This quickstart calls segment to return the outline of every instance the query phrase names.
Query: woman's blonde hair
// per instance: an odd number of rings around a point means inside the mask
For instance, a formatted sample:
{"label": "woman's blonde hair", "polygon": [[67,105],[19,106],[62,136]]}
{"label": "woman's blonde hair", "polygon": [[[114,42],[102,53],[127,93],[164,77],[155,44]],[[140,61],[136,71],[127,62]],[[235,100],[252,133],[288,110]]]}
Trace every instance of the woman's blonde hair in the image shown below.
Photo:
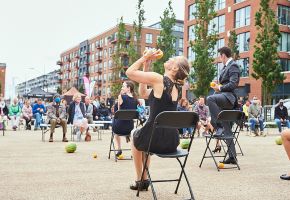
{"label": "woman's blonde hair", "polygon": [[183,56],[179,56],[175,58],[178,58],[176,63],[179,68],[175,75],[175,79],[178,84],[183,85],[185,80],[188,76],[190,71],[190,68],[188,60]]}
{"label": "woman's blonde hair", "polygon": [[73,100],[74,102],[77,98],[81,98],[81,94],[77,93],[75,95],[74,93]]}

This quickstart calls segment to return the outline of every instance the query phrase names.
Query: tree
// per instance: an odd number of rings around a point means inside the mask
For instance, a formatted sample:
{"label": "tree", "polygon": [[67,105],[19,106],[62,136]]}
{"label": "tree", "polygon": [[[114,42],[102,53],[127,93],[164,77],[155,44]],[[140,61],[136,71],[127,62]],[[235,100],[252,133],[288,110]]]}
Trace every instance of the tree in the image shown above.
{"label": "tree", "polygon": [[84,86],[85,85],[81,84],[78,89],[78,90],[80,93],[84,93]]}
{"label": "tree", "polygon": [[[216,68],[214,64],[214,57],[213,59],[214,52],[214,48],[218,39],[217,33],[214,29],[216,25],[212,23],[217,14],[214,9],[216,1],[214,0],[196,0],[195,3],[196,7],[196,11],[194,15],[196,19],[196,23],[194,26],[194,32],[195,40],[190,42],[192,50],[195,54],[195,59],[192,65],[193,69],[190,76],[190,79],[195,81],[195,88],[194,92],[196,96],[200,96],[200,95],[204,96],[208,95],[210,82],[214,79],[216,72]],[[212,29],[210,28],[212,24]]]}
{"label": "tree", "polygon": [[57,87],[57,92],[58,94],[62,94],[62,90],[60,86]]}
{"label": "tree", "polygon": [[234,60],[238,60],[240,58],[239,53],[239,48],[237,42],[237,35],[235,31],[233,29],[231,32],[230,30],[230,35],[229,39],[228,46],[232,51],[233,55],[232,56]]}
{"label": "tree", "polygon": [[254,47],[255,48],[253,66],[253,71],[252,75],[256,80],[261,79],[262,81],[262,100],[263,104],[271,104],[271,93],[275,90],[277,85],[282,83],[285,78],[284,74],[281,73],[282,71],[281,65],[278,62],[278,58],[279,60],[277,49],[278,49],[280,34],[279,30],[279,26],[276,19],[274,11],[270,8],[270,0],[260,0],[260,8],[258,12],[256,12],[255,19],[255,25],[258,32],[256,39]]}
{"label": "tree", "polygon": [[162,74],[164,73],[164,63],[170,58],[175,55],[175,51],[174,45],[176,41],[176,37],[172,34],[172,30],[176,22],[176,18],[172,7],[172,1],[170,0],[168,3],[168,8],[165,9],[163,13],[163,17],[160,17],[161,21],[161,27],[160,36],[157,41],[157,48],[163,51],[164,54],[162,58],[153,63],[153,71]]}
{"label": "tree", "polygon": [[114,67],[113,65],[113,70],[112,75],[114,83],[115,82],[111,88],[112,95],[115,97],[120,93],[120,91],[122,84],[120,81],[120,76],[123,74],[125,74],[124,64],[124,59],[128,59],[128,54],[126,46],[126,30],[125,25],[123,21],[123,17],[121,17],[118,25],[117,40],[114,52],[112,56]]}

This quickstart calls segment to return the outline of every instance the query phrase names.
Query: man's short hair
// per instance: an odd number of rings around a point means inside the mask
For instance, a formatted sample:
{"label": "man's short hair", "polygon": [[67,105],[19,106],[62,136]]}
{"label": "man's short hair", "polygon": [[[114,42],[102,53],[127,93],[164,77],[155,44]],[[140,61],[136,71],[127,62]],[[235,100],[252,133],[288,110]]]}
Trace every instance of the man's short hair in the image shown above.
{"label": "man's short hair", "polygon": [[218,48],[218,52],[219,52],[221,56],[222,54],[226,55],[227,59],[228,58],[232,56],[232,52],[230,48],[228,47],[223,47],[219,49]]}

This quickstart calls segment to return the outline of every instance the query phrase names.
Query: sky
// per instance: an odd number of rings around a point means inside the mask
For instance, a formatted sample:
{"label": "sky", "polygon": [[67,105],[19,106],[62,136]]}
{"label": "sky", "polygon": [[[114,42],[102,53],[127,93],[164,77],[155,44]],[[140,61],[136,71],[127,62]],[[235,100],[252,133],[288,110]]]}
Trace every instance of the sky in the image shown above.
{"label": "sky", "polygon": [[[0,63],[6,63],[7,67],[6,78],[6,97],[13,96],[13,85],[30,79],[59,68],[55,63],[59,59],[60,53],[74,46],[87,39],[91,38],[116,25],[119,17],[123,16],[125,23],[131,23],[137,18],[136,11],[137,0],[8,0],[0,0]],[[160,20],[160,17],[168,4],[168,0],[144,0],[145,16],[146,20],[144,25],[150,25]],[[184,0],[173,0],[173,7],[177,19],[184,20]]]}

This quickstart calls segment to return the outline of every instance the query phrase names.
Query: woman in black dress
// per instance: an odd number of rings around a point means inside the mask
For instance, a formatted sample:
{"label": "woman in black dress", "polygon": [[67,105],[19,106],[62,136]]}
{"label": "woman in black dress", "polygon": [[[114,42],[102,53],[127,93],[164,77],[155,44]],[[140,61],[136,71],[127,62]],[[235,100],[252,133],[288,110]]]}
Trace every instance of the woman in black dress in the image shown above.
{"label": "woman in black dress", "polygon": [[[136,96],[134,92],[134,86],[133,82],[129,81],[125,81],[122,86],[121,93],[118,97],[118,99],[117,110],[115,109],[114,113],[118,110],[135,109],[137,109],[137,103]],[[133,120],[122,120],[114,119],[113,125],[113,129],[112,129],[115,134],[114,136],[116,143],[116,148],[118,151],[116,155],[117,157],[122,154],[121,147],[121,140],[120,136],[129,136],[134,127],[134,123]]]}
{"label": "woman in black dress", "polygon": [[[181,89],[183,82],[187,77],[189,73],[189,64],[186,58],[182,56],[171,58],[164,64],[164,69],[165,71],[163,76],[154,72],[148,72],[149,66],[152,61],[156,60],[157,54],[151,51],[147,51],[143,56],[127,69],[126,74],[128,78],[139,83],[139,92],[140,98],[148,99],[150,110],[150,116],[143,128],[132,131],[133,138],[132,147],[132,152],[137,176],[135,184],[130,186],[130,189],[135,190],[139,188],[142,190],[147,190],[149,185],[147,173],[144,173],[143,182],[140,183],[143,166],[143,152],[147,151],[155,117],[160,113],[164,111],[176,111],[179,98],[181,98]],[[177,129],[159,129],[153,136],[150,151],[156,153],[166,153],[175,152],[179,143],[179,137]],[[143,71],[139,70],[143,64]],[[152,89],[146,87],[151,85]]]}

